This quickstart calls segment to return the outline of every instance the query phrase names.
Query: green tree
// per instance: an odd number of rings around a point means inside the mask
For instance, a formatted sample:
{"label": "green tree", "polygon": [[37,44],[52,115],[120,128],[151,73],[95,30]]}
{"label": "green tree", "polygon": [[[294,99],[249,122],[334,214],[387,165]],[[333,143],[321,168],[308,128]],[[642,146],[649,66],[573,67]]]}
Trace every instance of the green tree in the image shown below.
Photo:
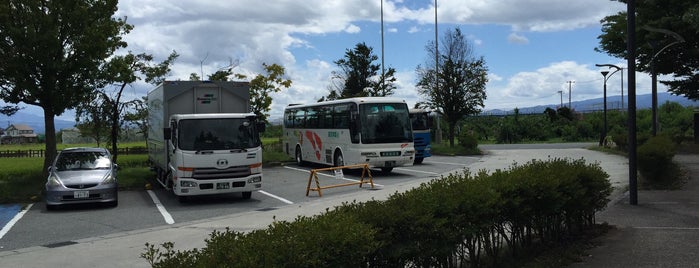
{"label": "green tree", "polygon": [[368,46],[364,43],[358,43],[353,50],[347,49],[343,58],[333,62],[341,69],[333,72],[333,81],[329,88],[330,94],[321,100],[327,99],[330,100],[356,97],[379,96],[388,96],[394,94],[393,90],[396,88],[394,84],[396,80],[394,68],[389,68],[385,73],[377,74],[381,69],[381,65],[372,63],[378,59],[378,56],[373,53],[373,48]]}
{"label": "green tree", "polygon": [[[105,86],[99,89],[99,96],[102,96],[101,102],[89,102],[76,108],[76,116],[83,116],[83,123],[87,123],[94,118],[101,118],[103,113],[107,113],[107,123],[109,130],[109,138],[111,142],[111,147],[113,160],[116,162],[118,158],[118,141],[124,121],[125,111],[136,106],[140,100],[122,100],[124,91],[131,84],[144,78],[146,82],[155,85],[162,83],[165,79],[165,76],[171,72],[170,66],[179,55],[173,51],[164,62],[152,64],[153,59],[153,55],[142,53],[137,55],[130,52],[125,55],[116,56],[112,58],[101,67],[102,82]],[[92,113],[98,113],[95,115],[89,115]]]}
{"label": "green tree", "polygon": [[124,121],[131,124],[135,125],[138,129],[138,133],[142,134],[147,141],[148,135],[148,117],[147,96],[142,96],[142,98],[140,99],[133,100],[131,109],[127,111],[124,115]]}
{"label": "green tree", "polygon": [[111,107],[111,103],[108,96],[102,92],[97,92],[96,97],[91,101],[89,105],[80,106],[76,111],[76,127],[80,132],[80,137],[88,137],[94,139],[98,147],[99,147],[102,142],[108,139],[109,131],[109,124]]}
{"label": "green tree", "polygon": [[0,107],[0,114],[3,114],[7,116],[11,116],[13,115],[21,109],[17,106],[13,106],[7,105],[9,106],[4,106]]}
{"label": "green tree", "polygon": [[[208,76],[208,80],[211,81],[229,81],[228,75],[229,76],[233,74],[232,69],[225,69],[223,70],[218,70],[212,74]],[[196,80],[192,80],[194,81],[198,81],[198,79]],[[193,73],[193,75],[197,75],[195,74]],[[192,78],[192,76],[189,77]]]}
{"label": "green tree", "polygon": [[284,88],[289,88],[293,82],[289,79],[284,78],[285,74],[285,67],[275,64],[268,65],[264,63],[263,64],[266,74],[267,75],[259,74],[250,81],[250,85],[251,111],[257,115],[260,120],[267,122],[272,101],[271,94],[279,92]]}
{"label": "green tree", "polygon": [[[690,99],[699,100],[699,47],[699,2],[695,1],[672,0],[660,1],[636,1],[636,18],[637,70],[645,72],[651,72],[651,61],[656,54],[660,52],[654,60],[656,74],[674,74],[674,79],[660,82],[669,86],[669,91],[677,95],[683,95]],[[620,12],[602,19],[602,34],[598,37],[601,45],[594,50],[620,58],[627,58],[627,12]],[[685,42],[673,44],[678,38],[682,38]],[[626,3],[625,0],[614,0]],[[674,33],[678,34],[678,37],[673,37]]]}
{"label": "green tree", "polygon": [[17,104],[21,102],[42,108],[46,133],[44,174],[56,154],[56,133],[54,121],[55,116],[90,101],[98,84],[100,67],[117,49],[127,46],[121,37],[132,29],[125,19],[113,17],[118,8],[116,0],[94,1],[80,0],[68,1],[19,0],[7,0],[0,4],[0,31],[2,38],[0,45],[0,96],[7,103]]}
{"label": "green tree", "polygon": [[[478,114],[484,105],[483,103],[486,97],[485,88],[487,81],[487,68],[482,57],[478,58],[474,57],[472,47],[462,34],[460,29],[447,30],[441,43],[443,47],[437,52],[433,41],[426,46],[429,59],[439,58],[439,63],[428,62],[423,66],[417,66],[418,85],[418,93],[425,97],[426,101],[421,104],[441,114],[448,125],[448,137],[451,147],[454,147],[455,131],[455,126],[465,116]],[[438,69],[434,64],[438,64]]]}

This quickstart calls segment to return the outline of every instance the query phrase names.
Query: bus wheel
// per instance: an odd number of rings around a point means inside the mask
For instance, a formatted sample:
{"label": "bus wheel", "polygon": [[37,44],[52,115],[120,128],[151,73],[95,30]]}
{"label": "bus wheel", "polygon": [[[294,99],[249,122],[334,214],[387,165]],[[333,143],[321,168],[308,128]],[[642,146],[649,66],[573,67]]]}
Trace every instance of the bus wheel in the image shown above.
{"label": "bus wheel", "polygon": [[415,158],[414,160],[414,164],[421,164],[423,162],[424,158]]}
{"label": "bus wheel", "polygon": [[343,154],[338,151],[335,153],[334,160],[334,166],[337,167],[344,166],[344,159],[342,155]]}
{"label": "bus wheel", "polygon": [[295,159],[298,166],[303,166],[303,160],[302,158],[300,146],[297,145],[295,151]]}
{"label": "bus wheel", "polygon": [[393,167],[381,167],[381,171],[384,173],[390,173],[393,169]]}

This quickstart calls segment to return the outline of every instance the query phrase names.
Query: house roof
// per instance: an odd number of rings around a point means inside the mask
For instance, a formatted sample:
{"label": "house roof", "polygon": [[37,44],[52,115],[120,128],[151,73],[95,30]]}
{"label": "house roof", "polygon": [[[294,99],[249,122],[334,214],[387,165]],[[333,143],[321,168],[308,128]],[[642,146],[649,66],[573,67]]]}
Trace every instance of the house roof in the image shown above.
{"label": "house roof", "polygon": [[32,128],[25,124],[13,124],[7,129],[13,128],[19,130],[33,130]]}

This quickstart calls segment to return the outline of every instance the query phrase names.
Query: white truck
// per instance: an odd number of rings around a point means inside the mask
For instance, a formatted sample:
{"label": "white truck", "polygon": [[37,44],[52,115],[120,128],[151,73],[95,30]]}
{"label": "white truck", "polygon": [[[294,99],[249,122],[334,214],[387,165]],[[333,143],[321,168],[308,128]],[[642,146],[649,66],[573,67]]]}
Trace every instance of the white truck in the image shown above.
{"label": "white truck", "polygon": [[149,129],[147,143],[149,159],[158,181],[165,188],[173,191],[180,201],[184,201],[190,196],[241,192],[244,199],[251,199],[252,192],[262,188],[262,151],[259,133],[264,131],[265,124],[258,121],[254,113],[250,113],[249,84],[244,82],[165,81],[150,91],[147,96]]}

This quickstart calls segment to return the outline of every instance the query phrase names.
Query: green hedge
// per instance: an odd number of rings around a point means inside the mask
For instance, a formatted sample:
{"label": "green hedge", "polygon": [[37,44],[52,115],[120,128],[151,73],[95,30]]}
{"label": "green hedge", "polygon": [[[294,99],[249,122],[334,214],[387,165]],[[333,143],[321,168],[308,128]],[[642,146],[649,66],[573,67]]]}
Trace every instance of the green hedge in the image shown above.
{"label": "green hedge", "polygon": [[154,267],[428,267],[501,266],[526,256],[522,252],[535,244],[559,244],[594,225],[594,214],[606,206],[612,189],[606,173],[596,164],[587,164],[584,160],[550,159],[546,161],[533,161],[488,174],[484,170],[472,175],[468,170],[442,177],[405,192],[392,194],[387,200],[346,203],[320,215],[309,217],[299,217],[293,222],[275,222],[266,229],[243,233],[228,230],[212,234],[205,248],[174,252],[172,242],[158,246],[146,244],[146,251],[141,255]]}
{"label": "green hedge", "polygon": [[645,143],[638,147],[637,155],[638,167],[646,185],[652,187],[657,186],[661,186],[672,183],[675,178],[671,173],[673,170],[673,164],[672,160],[676,153],[676,145],[669,136],[659,135],[648,139]]}

